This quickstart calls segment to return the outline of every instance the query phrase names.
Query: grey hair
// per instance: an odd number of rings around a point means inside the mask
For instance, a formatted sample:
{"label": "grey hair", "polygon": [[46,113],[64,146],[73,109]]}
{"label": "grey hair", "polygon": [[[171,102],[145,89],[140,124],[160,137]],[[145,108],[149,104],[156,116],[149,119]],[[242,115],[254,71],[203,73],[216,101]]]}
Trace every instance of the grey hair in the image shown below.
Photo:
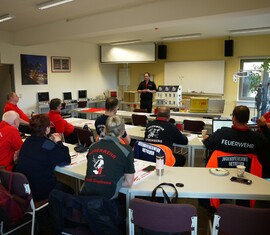
{"label": "grey hair", "polygon": [[15,121],[15,120],[19,118],[19,114],[17,112],[13,111],[8,111],[4,113],[2,117],[2,120],[6,122],[10,125],[13,125]]}
{"label": "grey hair", "polygon": [[114,115],[110,117],[109,116],[106,122],[106,135],[117,137],[120,137],[124,131],[125,129],[125,125],[124,121],[121,117]]}

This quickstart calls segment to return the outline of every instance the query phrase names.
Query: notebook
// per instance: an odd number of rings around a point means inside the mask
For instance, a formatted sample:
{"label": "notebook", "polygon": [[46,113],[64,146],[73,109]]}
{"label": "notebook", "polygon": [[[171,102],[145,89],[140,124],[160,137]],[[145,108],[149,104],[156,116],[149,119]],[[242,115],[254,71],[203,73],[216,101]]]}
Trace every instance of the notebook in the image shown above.
{"label": "notebook", "polygon": [[228,119],[213,119],[212,122],[212,132],[213,134],[216,130],[221,128],[222,127],[231,127],[232,125],[232,120]]}

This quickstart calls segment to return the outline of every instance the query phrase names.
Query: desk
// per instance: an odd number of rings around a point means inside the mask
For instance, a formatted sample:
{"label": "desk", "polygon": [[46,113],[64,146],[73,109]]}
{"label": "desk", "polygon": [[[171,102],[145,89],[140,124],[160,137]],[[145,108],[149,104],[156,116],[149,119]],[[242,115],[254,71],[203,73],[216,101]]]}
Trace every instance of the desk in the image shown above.
{"label": "desk", "polygon": [[220,118],[222,115],[222,113],[190,113],[189,111],[185,112],[173,111],[171,111],[171,115],[176,116],[181,116],[196,117],[200,117],[204,118],[202,117],[216,118]]}
{"label": "desk", "polygon": [[[188,161],[187,165],[194,168],[195,152],[198,149],[205,149],[205,147],[202,142],[200,138],[196,135],[194,134],[187,134],[189,141],[187,145],[182,145],[174,144],[174,146],[188,149]],[[125,129],[132,139],[140,140],[144,140],[145,127],[144,129],[144,127],[129,125],[125,124]],[[95,120],[91,120],[76,118],[66,118],[65,120],[75,126],[81,128],[86,124],[90,127],[92,131],[96,132],[94,124]]]}
{"label": "desk", "polygon": [[[139,182],[133,185],[131,189],[125,188],[121,188],[119,191],[126,194],[127,209],[128,209],[130,200],[137,196],[150,196],[154,187],[163,182],[169,182],[174,184],[180,182],[185,186],[181,188],[177,188],[179,194],[178,198],[210,198],[233,199],[239,199],[248,200],[252,199],[257,200],[270,200],[270,182],[249,173],[245,172],[245,178],[249,179],[253,181],[252,185],[248,185],[231,182],[230,179],[232,176],[236,176],[236,168],[228,169],[230,174],[226,176],[217,176],[210,174],[208,168],[170,167],[165,166],[164,175],[162,176],[156,176],[155,174],[151,174]],[[86,172],[86,160],[71,168],[67,167],[56,167],[55,170],[60,173],[68,175],[80,180],[84,180]],[[129,222],[129,233],[130,235],[134,234],[134,225]],[[165,189],[169,196],[173,196],[173,190],[165,187]],[[157,191],[157,196],[162,196],[161,192]],[[130,214],[127,215],[130,219]]]}
{"label": "desk", "polygon": [[[38,113],[42,114],[47,113],[50,111],[49,104],[37,104]],[[66,103],[66,108],[60,111],[64,112],[68,112],[75,109],[77,107],[77,103]]]}

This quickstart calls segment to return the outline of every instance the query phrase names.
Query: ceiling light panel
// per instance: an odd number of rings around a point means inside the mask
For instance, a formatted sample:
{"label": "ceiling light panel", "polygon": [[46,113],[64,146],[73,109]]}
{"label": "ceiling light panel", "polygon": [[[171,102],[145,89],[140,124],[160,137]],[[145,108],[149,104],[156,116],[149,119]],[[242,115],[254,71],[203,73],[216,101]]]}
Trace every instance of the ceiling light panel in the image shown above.
{"label": "ceiling light panel", "polygon": [[0,16],[0,22],[2,22],[10,20],[15,18],[15,16],[13,15],[8,14]]}
{"label": "ceiling light panel", "polygon": [[47,9],[53,7],[68,3],[73,1],[75,0],[54,0],[50,1],[37,5],[37,8],[41,10]]}

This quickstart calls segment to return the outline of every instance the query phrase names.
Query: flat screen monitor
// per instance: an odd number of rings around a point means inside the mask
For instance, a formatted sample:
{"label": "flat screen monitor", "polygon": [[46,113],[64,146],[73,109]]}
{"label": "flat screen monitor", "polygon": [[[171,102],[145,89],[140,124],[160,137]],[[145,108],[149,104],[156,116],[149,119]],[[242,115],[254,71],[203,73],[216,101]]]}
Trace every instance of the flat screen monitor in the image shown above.
{"label": "flat screen monitor", "polygon": [[64,102],[66,100],[72,100],[72,93],[70,92],[63,92],[63,98]]}
{"label": "flat screen monitor", "polygon": [[87,99],[87,90],[79,90],[78,93],[78,98],[81,99]]}
{"label": "flat screen monitor", "polygon": [[49,92],[38,92],[38,102],[49,102],[50,98],[49,100]]}
{"label": "flat screen monitor", "polygon": [[228,119],[213,119],[212,122],[212,132],[214,133],[216,130],[221,128],[222,127],[232,127],[232,120]]}

